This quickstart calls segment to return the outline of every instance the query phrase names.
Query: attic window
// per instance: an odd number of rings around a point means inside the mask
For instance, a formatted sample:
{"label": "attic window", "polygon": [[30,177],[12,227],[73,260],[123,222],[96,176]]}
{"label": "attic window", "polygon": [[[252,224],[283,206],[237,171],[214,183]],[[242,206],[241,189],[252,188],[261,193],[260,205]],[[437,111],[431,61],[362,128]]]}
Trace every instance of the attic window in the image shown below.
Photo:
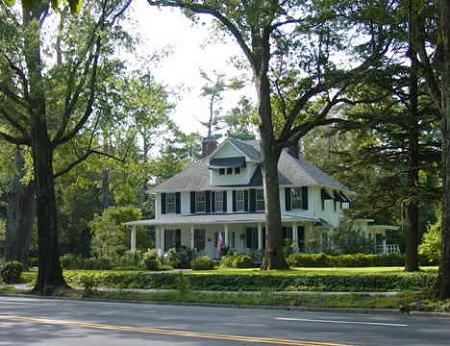
{"label": "attic window", "polygon": [[219,175],[224,175],[225,174],[225,170],[226,169],[222,168],[220,169],[219,170]]}
{"label": "attic window", "polygon": [[227,168],[227,175],[232,175],[233,173],[233,168],[229,167],[231,168]]}
{"label": "attic window", "polygon": [[240,174],[241,172],[241,168],[239,167],[237,167],[234,169],[235,173],[236,174]]}

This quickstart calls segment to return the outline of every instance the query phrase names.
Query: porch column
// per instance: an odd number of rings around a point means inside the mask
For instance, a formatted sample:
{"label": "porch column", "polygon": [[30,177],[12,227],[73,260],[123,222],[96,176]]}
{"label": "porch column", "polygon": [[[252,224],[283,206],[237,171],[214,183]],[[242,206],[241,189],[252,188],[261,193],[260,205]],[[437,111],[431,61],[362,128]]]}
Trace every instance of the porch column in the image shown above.
{"label": "porch column", "polygon": [[195,230],[194,225],[191,225],[190,228],[190,245],[191,249],[194,249],[195,247]]}
{"label": "porch column", "polygon": [[258,226],[258,250],[263,250],[263,228],[261,223],[258,223],[257,228]]}
{"label": "porch column", "polygon": [[225,247],[229,247],[230,243],[229,234],[229,226],[228,224],[224,224],[225,240],[224,238],[225,246]]}
{"label": "porch column", "polygon": [[383,247],[383,254],[388,254],[387,248],[387,244],[385,236],[384,235],[382,243]]}
{"label": "porch column", "polygon": [[165,244],[165,231],[164,227],[161,227],[160,230],[160,245],[159,249],[161,253],[161,256],[164,255],[165,249],[164,250]]}
{"label": "porch column", "polygon": [[131,232],[131,238],[130,242],[131,244],[130,249],[132,252],[136,251],[136,225],[132,225]]}
{"label": "porch column", "polygon": [[292,239],[294,247],[294,251],[297,252],[298,252],[299,248],[298,247],[298,225],[297,223],[293,223],[292,226]]}

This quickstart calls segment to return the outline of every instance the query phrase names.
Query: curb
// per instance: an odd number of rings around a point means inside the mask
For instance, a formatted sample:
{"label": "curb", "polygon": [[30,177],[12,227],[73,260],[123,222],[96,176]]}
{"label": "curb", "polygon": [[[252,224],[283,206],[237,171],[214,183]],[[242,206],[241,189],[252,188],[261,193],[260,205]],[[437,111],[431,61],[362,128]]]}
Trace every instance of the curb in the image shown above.
{"label": "curb", "polygon": [[[175,302],[171,301],[147,301],[127,300],[123,301],[107,299],[77,298],[71,297],[44,296],[29,294],[7,294],[1,293],[0,297],[9,297],[26,298],[68,301],[86,301],[91,302],[114,303],[120,304],[121,303],[156,305],[189,306],[224,308],[257,309],[296,311],[314,312],[335,313],[349,313],[360,314],[405,315],[400,310],[396,309],[342,308],[311,307],[305,306],[285,306],[263,305],[246,305],[224,304],[202,303]],[[450,318],[450,313],[443,312],[415,311],[411,311],[406,315],[417,316],[437,317],[444,318]]]}

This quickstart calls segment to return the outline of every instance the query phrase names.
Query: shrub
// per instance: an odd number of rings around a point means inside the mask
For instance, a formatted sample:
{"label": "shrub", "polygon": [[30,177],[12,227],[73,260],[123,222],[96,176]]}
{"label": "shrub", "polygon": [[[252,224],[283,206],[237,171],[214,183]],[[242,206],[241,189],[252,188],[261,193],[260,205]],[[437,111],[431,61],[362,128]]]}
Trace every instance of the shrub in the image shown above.
{"label": "shrub", "polygon": [[161,265],[161,261],[158,257],[157,250],[155,249],[150,249],[142,256],[142,260],[141,265],[144,269],[149,270],[156,270],[160,269]]}
{"label": "shrub", "polygon": [[220,264],[222,267],[231,268],[251,268],[255,267],[255,263],[251,257],[246,255],[235,253],[235,254],[222,257]]}
{"label": "shrub", "polygon": [[80,269],[101,270],[105,270],[112,269],[113,265],[111,260],[107,258],[84,258],[71,254],[66,254],[60,257],[60,262],[63,269]]}
{"label": "shrub", "polygon": [[14,261],[10,262],[8,262],[1,265],[0,270],[0,276],[3,281],[7,284],[19,283],[21,278],[21,274],[23,270],[23,266],[20,262]]}
{"label": "shrub", "polygon": [[141,250],[137,250],[133,251],[130,250],[125,252],[123,256],[119,259],[118,266],[123,269],[127,269],[129,268],[133,269],[142,267],[142,264],[143,254]]}
{"label": "shrub", "polygon": [[165,256],[166,262],[169,265],[173,268],[181,269],[185,269],[189,268],[191,259],[193,258],[193,254],[191,250],[184,248],[172,248],[167,251],[167,252]]}
{"label": "shrub", "polygon": [[287,259],[288,264],[293,267],[358,267],[381,266],[404,266],[404,255],[402,254],[374,255],[376,254],[357,254],[339,255],[313,254],[295,253],[290,255]]}
{"label": "shrub", "polygon": [[82,286],[83,276],[93,276],[100,287],[164,289],[175,289],[180,290],[187,286],[192,290],[201,290],[258,291],[262,290],[291,291],[311,290],[318,291],[354,291],[365,292],[388,291],[415,290],[421,291],[431,288],[435,285],[437,275],[433,273],[409,273],[401,275],[374,274],[356,275],[318,275],[312,274],[290,275],[273,275],[269,273],[256,275],[249,274],[233,275],[216,274],[213,272],[200,275],[184,273],[182,277],[176,273],[123,272],[117,271],[107,271],[98,273],[74,271],[64,273],[68,283],[77,286]]}
{"label": "shrub", "polygon": [[422,242],[419,247],[419,254],[424,258],[425,258],[428,263],[435,263],[440,260],[441,252],[442,241],[441,232],[441,223],[439,220],[438,222],[428,227],[423,237]]}
{"label": "shrub", "polygon": [[214,269],[214,263],[211,258],[207,256],[202,256],[204,257],[195,258],[191,260],[190,265],[193,270],[210,270]]}

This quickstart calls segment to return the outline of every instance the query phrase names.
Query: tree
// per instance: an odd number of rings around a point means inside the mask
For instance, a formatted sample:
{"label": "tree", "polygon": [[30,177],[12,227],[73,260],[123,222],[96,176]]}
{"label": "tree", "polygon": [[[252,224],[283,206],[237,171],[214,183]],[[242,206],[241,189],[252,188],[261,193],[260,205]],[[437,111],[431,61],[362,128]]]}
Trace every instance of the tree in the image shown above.
{"label": "tree", "polygon": [[441,299],[450,298],[450,2],[446,0],[441,0],[437,3],[431,2],[420,3],[412,0],[409,4],[411,9],[413,22],[417,28],[417,34],[414,38],[414,45],[419,65],[423,70],[430,94],[441,115],[442,147],[442,174],[443,186],[442,209],[442,253],[438,281],[438,294]]}
{"label": "tree", "polygon": [[[352,28],[365,34],[368,40],[358,47],[365,59],[355,68],[339,69],[330,56],[338,51],[343,52],[345,46],[352,47],[351,40],[344,41],[341,34],[349,23],[347,14],[360,11],[360,4],[352,6],[342,2],[329,3],[294,1],[222,1],[148,0],[149,5],[177,7],[195,15],[202,14],[209,15],[216,19],[220,27],[232,35],[240,47],[253,74],[253,80],[257,95],[257,106],[261,139],[262,167],[266,214],[266,246],[263,269],[279,269],[288,267],[284,257],[281,231],[281,217],[277,166],[282,149],[295,143],[314,127],[331,123],[337,119],[326,119],[332,106],[345,101],[343,94],[351,81],[366,70],[386,48],[378,43],[383,35],[383,26],[369,19],[364,19],[368,25],[361,23],[358,27],[352,22]],[[321,99],[323,107],[311,108],[310,104],[313,99]],[[277,127],[273,126],[275,118],[281,119]]]}
{"label": "tree", "polygon": [[64,36],[58,43],[56,51],[63,52],[63,59],[52,67],[43,55],[44,45],[43,27],[51,13],[50,3],[38,1],[23,1],[21,15],[0,3],[2,20],[0,25],[1,49],[0,67],[1,75],[1,99],[0,116],[11,126],[12,131],[0,131],[0,138],[15,144],[30,146],[32,150],[34,178],[36,190],[39,255],[39,270],[34,291],[43,294],[48,294],[58,287],[66,287],[59,261],[57,215],[55,188],[55,177],[70,169],[72,164],[61,172],[54,172],[53,161],[55,149],[68,143],[85,127],[93,113],[101,58],[113,48],[107,45],[108,33],[129,5],[130,1],[123,2],[103,0],[89,3],[83,7],[83,16],[71,18],[64,32]]}

